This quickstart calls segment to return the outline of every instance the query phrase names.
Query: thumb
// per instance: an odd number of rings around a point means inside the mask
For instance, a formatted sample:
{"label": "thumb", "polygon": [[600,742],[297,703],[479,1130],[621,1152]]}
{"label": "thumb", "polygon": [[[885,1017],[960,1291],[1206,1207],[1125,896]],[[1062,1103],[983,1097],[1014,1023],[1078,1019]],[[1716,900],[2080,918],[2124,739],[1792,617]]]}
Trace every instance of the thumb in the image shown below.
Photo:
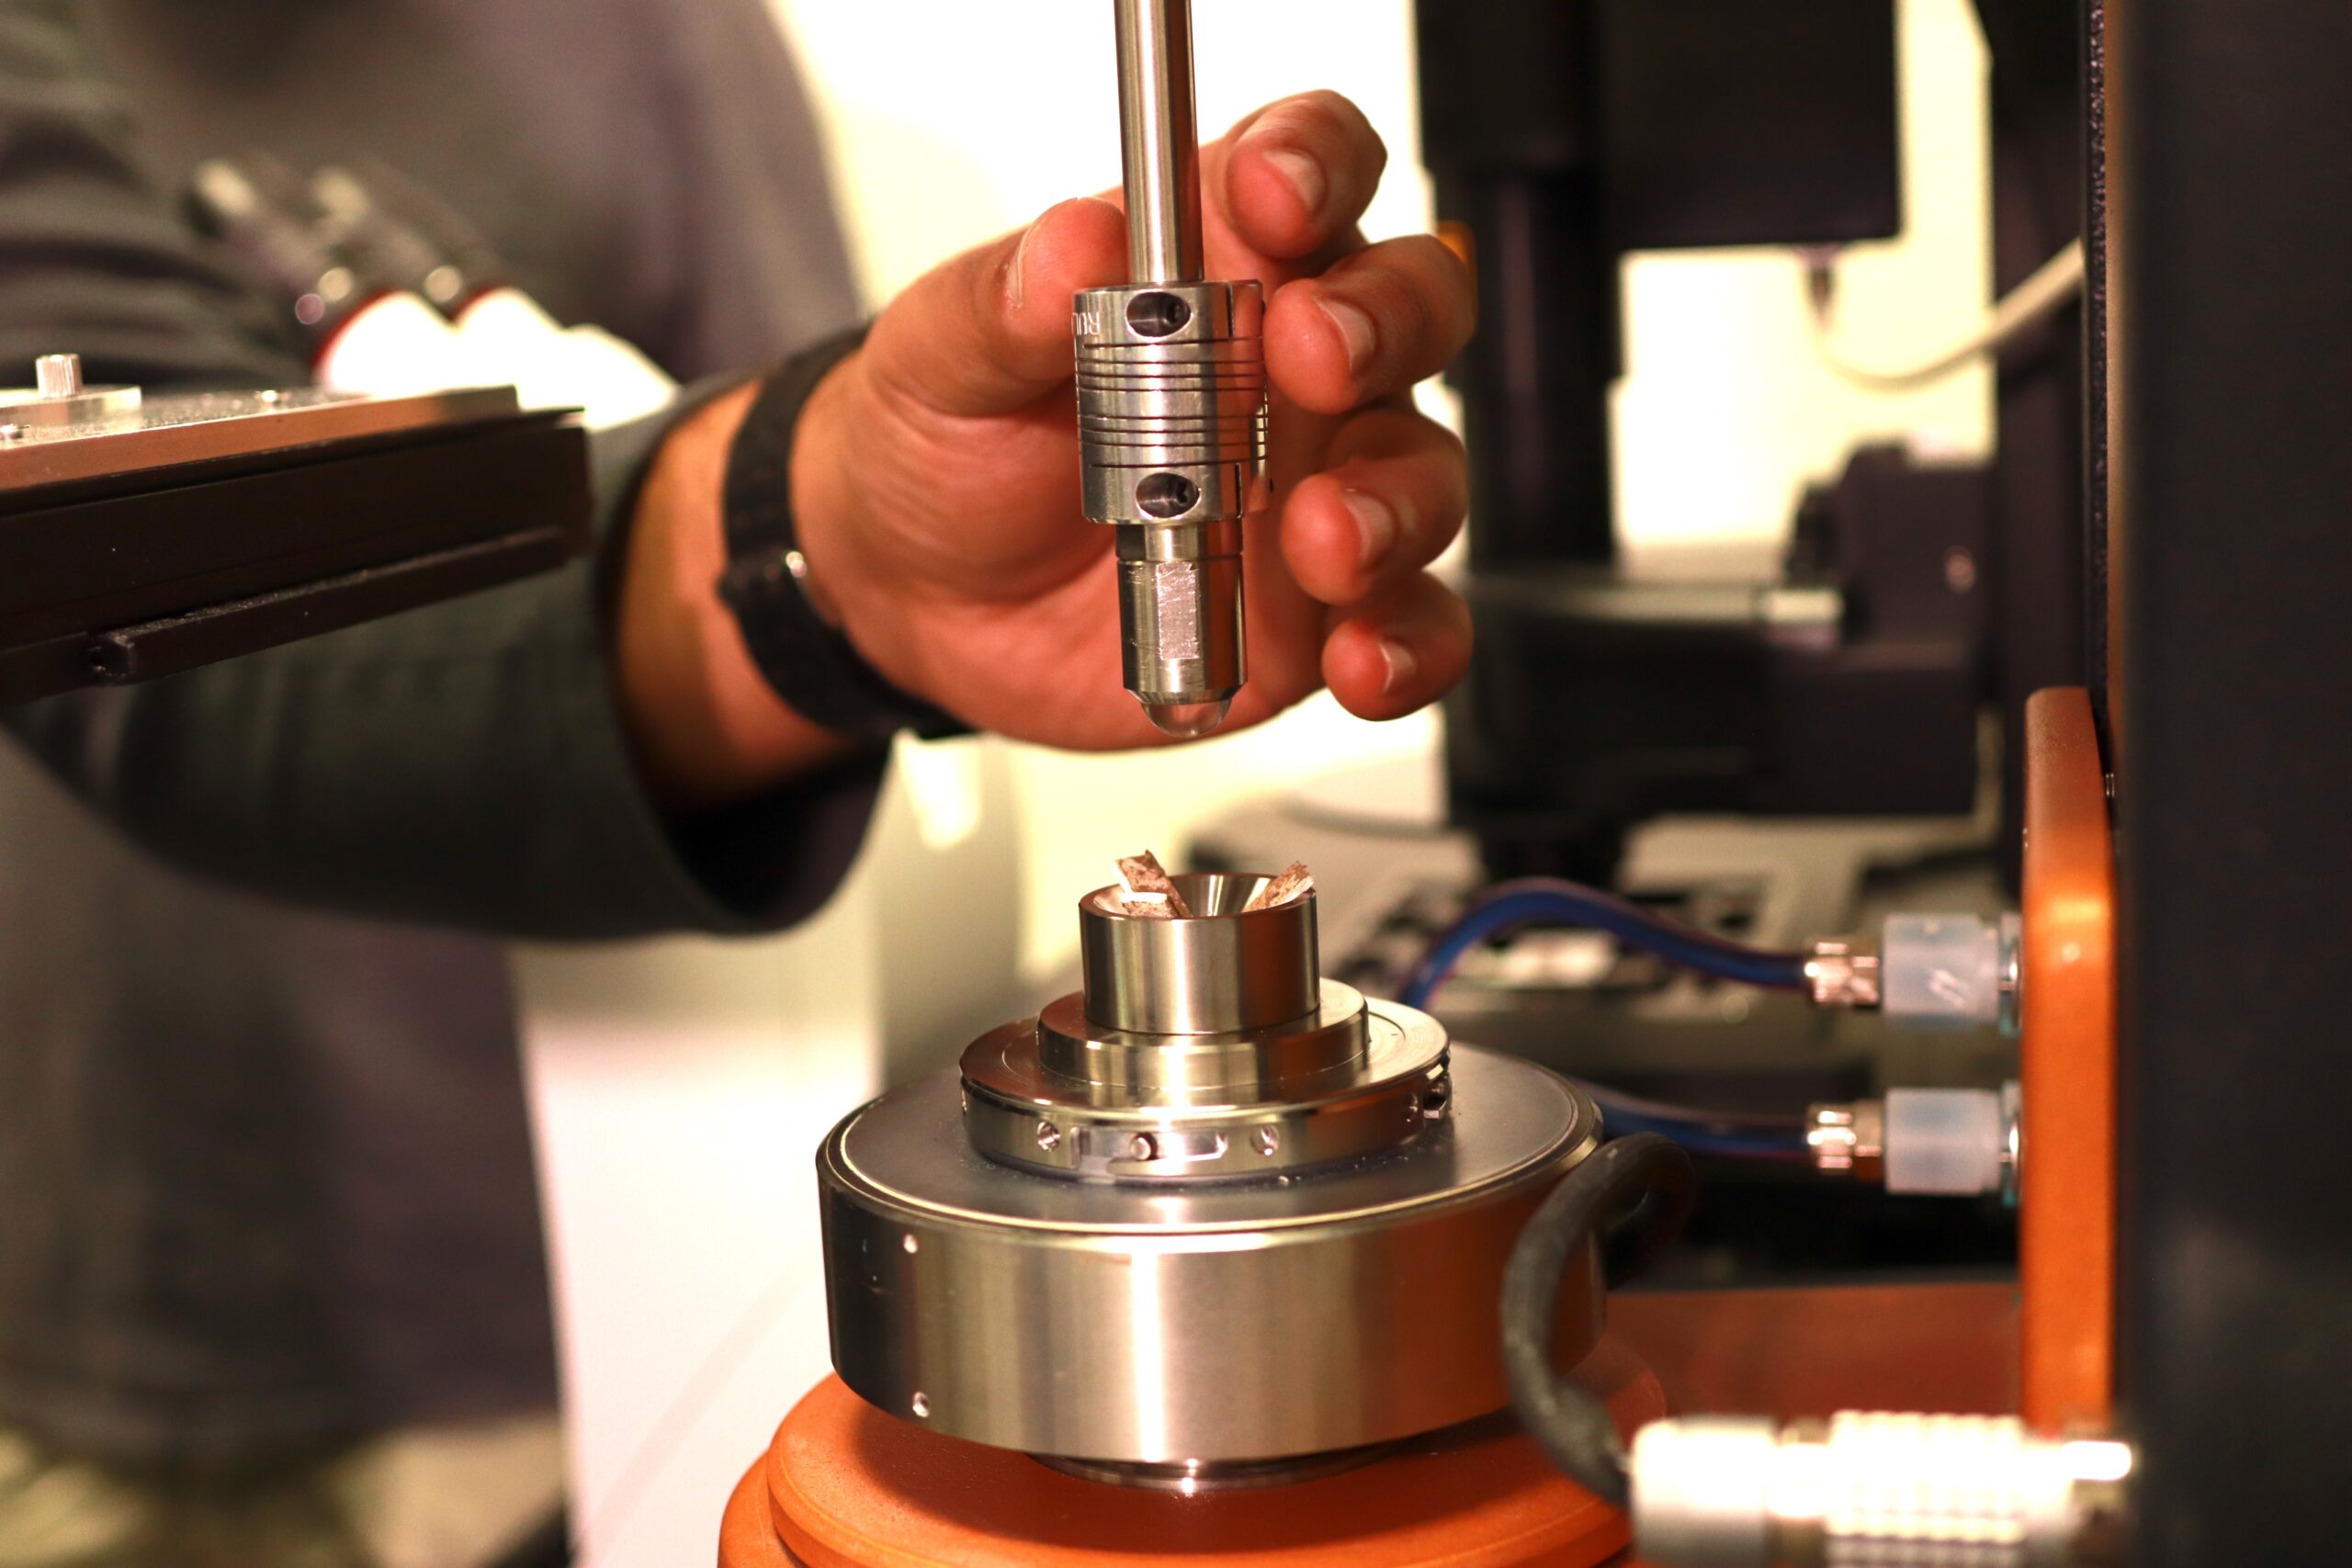
{"label": "thumb", "polygon": [[1016,412],[1067,383],[1074,373],[1070,310],[1075,292],[1123,281],[1125,272],[1125,219],[1119,207],[1100,198],[1080,198],[1052,208],[1027,229],[966,252],[926,274],[894,299],[876,320],[865,351],[868,367],[889,389],[942,413],[972,418]]}

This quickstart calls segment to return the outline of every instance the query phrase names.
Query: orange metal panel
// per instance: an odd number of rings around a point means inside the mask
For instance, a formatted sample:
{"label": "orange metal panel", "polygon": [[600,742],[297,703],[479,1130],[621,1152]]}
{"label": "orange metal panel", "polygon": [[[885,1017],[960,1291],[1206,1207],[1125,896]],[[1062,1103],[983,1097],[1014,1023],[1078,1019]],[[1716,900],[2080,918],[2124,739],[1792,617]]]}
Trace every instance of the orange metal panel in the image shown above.
{"label": "orange metal panel", "polygon": [[2112,1397],[2115,1240],[2116,1067],[2113,851],[2103,767],[2088,694],[2072,688],[2038,693],[2027,707],[2022,980],[2023,1154],[2020,1225],[2022,1415],[2037,1428],[2052,1431],[2105,1427]]}
{"label": "orange metal panel", "polygon": [[1786,1419],[1824,1416],[1841,1410],[1895,1410],[1977,1415],[2013,1414],[2018,1409],[2018,1291],[2007,1281],[1948,1285],[1867,1286],[1645,1292],[1613,1295],[1609,1305],[1609,1333],[1640,1356],[1657,1376],[1675,1411],[1772,1416]]}

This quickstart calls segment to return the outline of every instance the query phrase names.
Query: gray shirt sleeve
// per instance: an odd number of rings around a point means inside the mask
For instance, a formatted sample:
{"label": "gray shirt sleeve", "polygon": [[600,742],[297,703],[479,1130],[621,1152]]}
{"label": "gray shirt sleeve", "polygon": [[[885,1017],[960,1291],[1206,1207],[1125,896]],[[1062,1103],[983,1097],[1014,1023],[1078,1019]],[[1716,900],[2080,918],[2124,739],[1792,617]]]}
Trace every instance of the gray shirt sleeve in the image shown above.
{"label": "gray shirt sleeve", "polygon": [[15,380],[0,370],[0,385],[18,384],[35,355],[68,348],[82,354],[94,379],[149,385],[287,385],[308,379],[294,321],[202,246],[133,165],[128,114],[119,94],[97,65],[72,0],[6,0],[0,4],[0,367],[16,367]]}
{"label": "gray shirt sleeve", "polygon": [[[639,479],[681,406],[594,442],[602,560],[141,687],[70,694],[6,715],[5,722],[67,785],[151,852],[186,869],[291,899],[370,915],[547,937],[611,937],[662,930],[754,931],[786,924],[820,905],[856,852],[883,761],[869,755],[723,813],[666,820],[644,793],[609,682],[605,581],[623,548]],[[19,357],[70,339],[98,378],[163,384],[283,384],[302,378],[298,348],[277,330],[268,303],[209,258],[132,168],[120,105],[81,46],[69,0],[8,0],[0,6],[0,355]]]}

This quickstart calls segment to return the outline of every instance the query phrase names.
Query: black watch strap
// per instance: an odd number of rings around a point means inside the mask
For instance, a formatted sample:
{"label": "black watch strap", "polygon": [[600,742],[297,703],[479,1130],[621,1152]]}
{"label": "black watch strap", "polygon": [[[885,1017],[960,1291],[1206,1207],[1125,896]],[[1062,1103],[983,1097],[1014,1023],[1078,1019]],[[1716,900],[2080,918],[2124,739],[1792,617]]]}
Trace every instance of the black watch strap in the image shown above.
{"label": "black watch strap", "polygon": [[790,505],[789,475],[793,444],[802,411],[823,377],[862,345],[867,329],[861,326],[826,340],[789,360],[763,384],[731,445],[724,486],[724,521],[727,563],[718,585],[755,663],[778,695],[801,716],[825,728],[864,739],[883,740],[904,729],[930,739],[969,731],[950,715],[898,689],[865,661],[844,635],[820,616],[802,583],[806,569]]}

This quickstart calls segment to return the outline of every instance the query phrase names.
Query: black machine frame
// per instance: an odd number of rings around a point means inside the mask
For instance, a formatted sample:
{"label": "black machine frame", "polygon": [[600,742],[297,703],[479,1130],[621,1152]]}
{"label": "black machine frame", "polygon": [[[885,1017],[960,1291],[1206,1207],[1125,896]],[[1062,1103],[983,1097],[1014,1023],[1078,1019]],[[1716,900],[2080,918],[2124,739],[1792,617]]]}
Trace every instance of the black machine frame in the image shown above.
{"label": "black machine frame", "polygon": [[[2005,349],[1997,367],[1998,457],[1975,502],[1954,497],[1933,526],[1978,530],[1992,592],[1965,701],[1996,704],[2014,743],[2026,695],[2048,686],[2089,685],[2112,769],[2120,896],[2119,1423],[2139,1450],[2130,1561],[2144,1568],[2331,1561],[2352,1448],[2352,1199],[2346,1158],[2352,1074],[2339,973],[2352,910],[2352,207],[2333,195],[2352,157],[2352,7],[2322,0],[1974,0],[1992,62],[1995,281],[2004,292],[2079,234],[2088,260],[2084,302]],[[1547,868],[1606,877],[1625,828],[1665,810],[1854,810],[1791,773],[1791,759],[1842,731],[1862,750],[1901,751],[1950,728],[1950,707],[1918,698],[1826,705],[1834,666],[1714,626],[1581,624],[1614,573],[1606,397],[1620,367],[1617,274],[1624,252],[1651,245],[1860,240],[1894,230],[1891,0],[1430,0],[1419,8],[1427,152],[1443,216],[1473,231],[1487,328],[1455,369],[1475,457],[1470,585],[1481,650],[1447,720],[1452,807],[1497,872]],[[1833,548],[1811,567],[1863,601],[1844,629],[1869,639],[1869,599],[1904,592]],[[1930,809],[1933,780],[1880,778],[1862,788],[1886,810]],[[1921,505],[1902,474],[1880,474],[1898,522]],[[1852,509],[1826,531],[1834,547],[1878,537]],[[2009,745],[2006,846],[2015,856],[2018,745]]]}
{"label": "black machine frame", "polygon": [[[206,451],[197,422],[161,434],[199,434],[167,463],[96,471],[0,486],[0,703],[19,703],[74,688],[151,680],[551,570],[588,547],[589,476],[585,431],[561,412],[516,412],[513,399],[450,394],[451,414],[369,430],[368,400],[350,400],[356,429],[328,436],[301,434],[300,421],[333,403],[303,396],[283,440],[254,435],[250,450]],[[142,435],[96,437],[135,453]],[[19,441],[11,456],[42,457]]]}
{"label": "black machine frame", "polygon": [[[1623,368],[1617,277],[1628,252],[1732,244],[1825,245],[1890,237],[1903,226],[1894,0],[1463,0],[1419,8],[1424,142],[1442,218],[1472,235],[1487,326],[1453,370],[1474,453],[1469,592],[1480,636],[1470,674],[1448,708],[1448,783],[1454,819],[1476,834],[1493,872],[1554,871],[1607,879],[1631,827],[1668,811],[1828,816],[1965,815],[1982,775],[1976,713],[1996,702],[2015,737],[2030,691],[2083,678],[2079,316],[2070,309],[2006,350],[2000,368],[2000,457],[1988,468],[1915,465],[1896,448],[1860,452],[1847,474],[1807,497],[1779,583],[1835,595],[1831,622],[1796,636],[1770,608],[1736,616],[1634,580],[1615,547],[1609,437],[1609,395]],[[2019,0],[1977,0],[1995,68],[1996,281],[2006,290],[2072,241],[2079,230],[2078,32],[2066,7]],[[2012,823],[2022,794],[2013,761],[2003,789]],[[1977,587],[1951,586],[1943,563],[1958,558]]]}
{"label": "black machine frame", "polygon": [[2111,310],[2093,423],[2093,561],[2110,561],[2108,690],[2120,894],[2119,1413],[2139,1446],[2133,1561],[2146,1568],[2341,1561],[2352,1443],[2352,1186],[2345,1156],[2352,1080],[2341,976],[2352,918],[2352,207],[2335,194],[2352,161],[2352,8],[2323,0],[2107,0],[2090,10],[2091,200],[2109,241],[2095,281]]}

